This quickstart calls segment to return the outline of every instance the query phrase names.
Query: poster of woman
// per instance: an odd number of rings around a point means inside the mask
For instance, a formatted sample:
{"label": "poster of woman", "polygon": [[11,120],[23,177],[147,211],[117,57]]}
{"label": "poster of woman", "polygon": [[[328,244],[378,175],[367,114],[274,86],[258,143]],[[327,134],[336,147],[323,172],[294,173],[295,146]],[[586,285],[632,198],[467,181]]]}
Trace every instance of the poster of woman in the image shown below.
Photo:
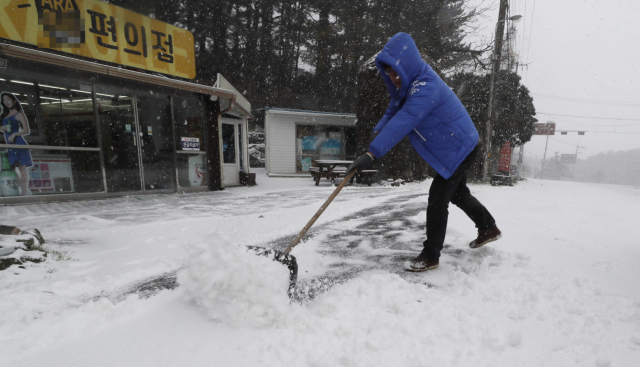
{"label": "poster of woman", "polygon": [[[2,92],[0,95],[2,110],[0,117],[2,124],[0,128],[4,133],[5,140],[6,144],[24,145],[28,145],[23,136],[30,135],[30,130],[27,118],[23,111],[22,106],[14,94],[7,92]],[[12,169],[17,169],[18,176],[18,184],[21,196],[30,196],[32,194],[28,187],[29,179],[28,167],[33,166],[31,154],[29,149],[15,149],[9,148],[7,152],[9,163]]]}

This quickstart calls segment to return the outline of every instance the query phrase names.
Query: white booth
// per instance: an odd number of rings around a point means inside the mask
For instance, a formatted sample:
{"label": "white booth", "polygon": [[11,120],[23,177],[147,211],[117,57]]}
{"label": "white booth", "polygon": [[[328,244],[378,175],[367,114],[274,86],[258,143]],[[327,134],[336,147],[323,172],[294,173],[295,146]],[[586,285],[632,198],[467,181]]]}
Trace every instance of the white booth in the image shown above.
{"label": "white booth", "polygon": [[266,152],[266,168],[269,176],[310,176],[309,168],[315,166],[315,160],[322,159],[350,160],[355,158],[356,150],[355,130],[356,118],[355,114],[344,114],[272,108],[266,108],[264,116]]}

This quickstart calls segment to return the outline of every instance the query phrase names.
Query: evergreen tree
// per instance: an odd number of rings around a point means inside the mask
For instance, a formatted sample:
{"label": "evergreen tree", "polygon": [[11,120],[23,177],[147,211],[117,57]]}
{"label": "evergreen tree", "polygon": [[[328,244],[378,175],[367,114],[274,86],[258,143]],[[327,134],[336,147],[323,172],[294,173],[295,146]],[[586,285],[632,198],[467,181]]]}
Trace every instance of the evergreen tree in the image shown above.
{"label": "evergreen tree", "polygon": [[[529,94],[528,88],[519,83],[521,79],[516,73],[503,70],[499,72],[496,79],[494,101],[495,116],[492,126],[494,133],[491,139],[492,157],[490,171],[494,171],[497,164],[498,151],[506,142],[510,142],[512,147],[519,146],[531,140],[536,122],[533,99]],[[490,76],[470,73],[458,73],[449,78],[449,84],[454,90],[469,113],[480,136],[479,144],[483,149],[486,141],[487,107]],[[482,160],[480,158],[472,171],[477,179],[480,175]]]}
{"label": "evergreen tree", "polygon": [[464,10],[468,0],[420,0],[406,1],[356,0],[348,1],[326,0],[184,0],[139,0],[134,2],[122,0],[107,0],[113,4],[189,30],[194,36],[196,56],[196,82],[210,85],[215,81],[217,73],[222,74],[251,101],[256,109],[271,106],[340,112],[355,112],[356,104],[358,71],[363,62],[380,50],[391,36],[400,31],[411,33],[420,48],[447,68],[455,68],[476,57],[480,52],[463,43],[464,29],[478,14],[474,9]]}

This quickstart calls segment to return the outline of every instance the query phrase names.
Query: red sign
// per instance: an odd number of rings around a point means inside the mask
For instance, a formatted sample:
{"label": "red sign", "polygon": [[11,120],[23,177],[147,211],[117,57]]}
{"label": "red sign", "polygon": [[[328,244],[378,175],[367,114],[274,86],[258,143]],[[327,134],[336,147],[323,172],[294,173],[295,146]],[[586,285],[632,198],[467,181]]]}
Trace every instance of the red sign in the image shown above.
{"label": "red sign", "polygon": [[506,142],[500,150],[499,152],[499,156],[498,171],[510,172],[511,153],[512,149],[510,145],[510,142]]}
{"label": "red sign", "polygon": [[548,122],[550,123],[538,123],[534,124],[535,129],[533,135],[554,135],[555,133],[556,124],[552,122]]}

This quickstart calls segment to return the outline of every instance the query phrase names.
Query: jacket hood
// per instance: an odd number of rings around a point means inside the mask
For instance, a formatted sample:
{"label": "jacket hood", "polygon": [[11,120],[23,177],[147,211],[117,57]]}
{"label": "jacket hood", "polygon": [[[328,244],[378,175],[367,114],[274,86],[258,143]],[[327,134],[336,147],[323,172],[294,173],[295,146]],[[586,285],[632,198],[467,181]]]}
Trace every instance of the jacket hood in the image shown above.
{"label": "jacket hood", "polygon": [[[425,63],[421,57],[416,45],[410,34],[400,32],[393,36],[386,44],[381,52],[376,56],[375,63],[386,84],[392,98],[397,99],[401,99],[405,97],[410,84],[416,79]],[[402,85],[399,89],[394,85],[390,78],[385,72],[384,64],[391,66],[397,73],[400,76]]]}

